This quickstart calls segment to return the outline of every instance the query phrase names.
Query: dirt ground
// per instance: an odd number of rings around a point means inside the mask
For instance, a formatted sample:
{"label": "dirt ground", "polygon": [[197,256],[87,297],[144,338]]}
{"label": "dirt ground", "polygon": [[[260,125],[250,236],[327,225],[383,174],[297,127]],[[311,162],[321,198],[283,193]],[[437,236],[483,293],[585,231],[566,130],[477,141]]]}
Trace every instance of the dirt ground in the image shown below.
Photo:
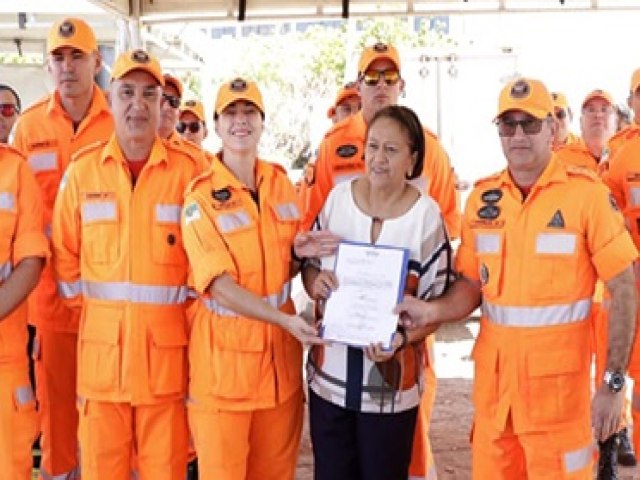
{"label": "dirt ground", "polygon": [[[472,363],[469,357],[478,326],[475,321],[447,326],[438,330],[436,338],[436,367],[439,379],[435,406],[431,428],[431,441],[437,467],[439,480],[466,480],[471,478],[471,456],[468,438],[473,412],[471,401]],[[307,424],[305,424],[296,480],[313,480],[313,462]],[[633,468],[619,468],[619,480],[640,480],[640,474]]]}

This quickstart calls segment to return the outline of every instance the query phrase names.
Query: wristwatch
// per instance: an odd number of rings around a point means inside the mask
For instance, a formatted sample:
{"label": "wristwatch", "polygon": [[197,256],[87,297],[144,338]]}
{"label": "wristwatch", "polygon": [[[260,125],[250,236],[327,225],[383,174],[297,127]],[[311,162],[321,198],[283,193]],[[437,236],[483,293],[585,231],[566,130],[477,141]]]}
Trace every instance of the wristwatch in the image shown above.
{"label": "wristwatch", "polygon": [[623,373],[610,371],[606,370],[604,374],[604,381],[609,388],[611,392],[616,393],[620,392],[623,388],[625,384],[625,376]]}

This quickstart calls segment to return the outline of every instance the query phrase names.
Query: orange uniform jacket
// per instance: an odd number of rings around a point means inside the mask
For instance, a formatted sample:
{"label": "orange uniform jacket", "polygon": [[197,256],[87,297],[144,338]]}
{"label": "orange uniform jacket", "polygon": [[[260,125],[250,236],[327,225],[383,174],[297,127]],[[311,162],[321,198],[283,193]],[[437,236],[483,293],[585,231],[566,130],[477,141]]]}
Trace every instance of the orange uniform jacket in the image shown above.
{"label": "orange uniform jacket", "polygon": [[[335,184],[348,180],[364,172],[364,145],[367,127],[361,111],[338,123],[328,131],[320,147],[315,169],[315,183],[309,190],[308,207],[305,211],[303,225],[305,229],[310,228],[321,209],[329,193]],[[422,178],[418,181],[421,185],[421,190],[426,192],[438,203],[445,221],[449,235],[454,238],[459,237],[460,225],[460,214],[456,202],[455,179],[448,157],[436,136],[425,128],[425,154]]]}
{"label": "orange uniform jacket", "polygon": [[[72,121],[62,107],[58,92],[49,94],[22,113],[16,126],[14,144],[26,157],[40,187],[44,198],[45,220],[45,229],[49,235],[54,202],[60,181],[72,155],[82,148],[95,142],[108,139],[113,131],[113,121],[108,104],[100,88],[95,87],[90,108],[86,116],[74,132]],[[51,268],[48,264],[43,271],[39,285],[29,297],[29,321],[42,329],[64,332],[77,332],[79,318],[66,308],[57,294],[55,282]]]}
{"label": "orange uniform jacket", "polygon": [[628,267],[638,254],[624,226],[622,217],[610,200],[607,188],[592,174],[584,169],[566,166],[553,158],[523,203],[520,192],[506,171],[478,182],[468,201],[462,225],[462,238],[455,265],[466,277],[481,281],[483,296],[481,329],[472,354],[475,362],[474,398],[476,418],[491,425],[499,432],[504,430],[510,412],[515,434],[563,428],[590,421],[590,308],[596,277],[607,281]]}
{"label": "orange uniform jacket", "polygon": [[611,157],[609,171],[604,175],[603,179],[610,189],[618,205],[622,211],[635,244],[640,250],[640,161],[638,161],[640,153],[640,135],[630,139],[621,146],[615,155]]}
{"label": "orange uniform jacket", "polygon": [[558,148],[555,152],[556,158],[567,165],[578,167],[582,167],[587,169],[594,173],[598,173],[599,169],[599,165],[598,161],[590,152],[584,142],[580,141],[580,142],[568,144]]}
{"label": "orange uniform jacket", "polygon": [[133,190],[129,172],[116,139],[113,135],[108,142],[95,145],[82,151],[68,169],[62,182],[55,207],[53,229],[54,265],[61,293],[71,305],[82,305],[78,353],[78,394],[99,401],[150,404],[183,396],[185,392],[187,329],[184,304],[187,294],[188,261],[183,246],[179,220],[185,187],[203,168],[202,161],[157,138]]}
{"label": "orange uniform jacket", "polygon": [[[44,234],[43,223],[43,209],[39,188],[22,155],[9,146],[0,143],[0,284],[9,278],[15,266],[27,257],[48,257],[48,242]],[[23,365],[26,369],[27,359],[25,348],[27,341],[26,318],[28,305],[24,302],[7,316],[0,319],[0,368],[9,368],[14,369],[16,364]]]}
{"label": "orange uniform jacket", "polygon": [[240,286],[263,298],[272,305],[288,313],[295,312],[290,293],[291,245],[299,227],[300,217],[295,190],[282,167],[258,160],[255,168],[257,200],[253,199],[249,190],[235,178],[222,162],[216,159],[211,169],[196,180],[187,193],[182,221],[185,246],[192,264],[195,288],[200,293],[190,344],[190,398],[198,404],[228,410],[249,410],[273,407],[285,401],[301,388],[302,349],[300,343],[284,329],[266,322],[244,317],[220,305],[208,295],[208,288],[214,279],[224,273],[230,274]]}
{"label": "orange uniform jacket", "polygon": [[618,132],[612,137],[608,140],[609,154],[609,158],[612,158],[623,145],[629,140],[635,138],[640,137],[640,125],[634,124],[627,126]]}

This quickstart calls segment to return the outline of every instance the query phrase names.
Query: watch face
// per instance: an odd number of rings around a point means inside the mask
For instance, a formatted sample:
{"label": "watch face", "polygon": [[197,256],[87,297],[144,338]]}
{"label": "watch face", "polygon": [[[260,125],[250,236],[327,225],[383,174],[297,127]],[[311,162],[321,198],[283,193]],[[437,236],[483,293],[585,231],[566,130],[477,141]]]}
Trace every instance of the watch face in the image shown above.
{"label": "watch face", "polygon": [[624,386],[625,382],[625,378],[623,374],[618,372],[616,372],[611,374],[608,384],[610,389],[615,392],[621,391]]}

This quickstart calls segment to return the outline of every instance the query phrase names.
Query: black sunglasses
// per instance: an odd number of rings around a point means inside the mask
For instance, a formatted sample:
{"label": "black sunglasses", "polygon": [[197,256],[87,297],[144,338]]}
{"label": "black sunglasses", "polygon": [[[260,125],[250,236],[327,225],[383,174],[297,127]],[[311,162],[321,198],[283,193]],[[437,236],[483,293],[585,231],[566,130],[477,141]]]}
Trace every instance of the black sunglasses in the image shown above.
{"label": "black sunglasses", "polygon": [[196,133],[200,131],[201,126],[201,122],[197,121],[189,122],[185,122],[181,121],[176,124],[176,129],[178,133],[183,134],[188,129],[190,133]]}
{"label": "black sunglasses", "polygon": [[163,101],[164,103],[164,101],[168,102],[171,107],[175,109],[177,109],[180,105],[180,98],[169,94],[163,93],[162,97]]}
{"label": "black sunglasses", "polygon": [[511,137],[515,135],[518,125],[522,128],[524,134],[529,135],[534,135],[539,133],[542,128],[543,120],[532,118],[526,118],[522,120],[504,119],[497,120],[498,132],[500,137]]}

